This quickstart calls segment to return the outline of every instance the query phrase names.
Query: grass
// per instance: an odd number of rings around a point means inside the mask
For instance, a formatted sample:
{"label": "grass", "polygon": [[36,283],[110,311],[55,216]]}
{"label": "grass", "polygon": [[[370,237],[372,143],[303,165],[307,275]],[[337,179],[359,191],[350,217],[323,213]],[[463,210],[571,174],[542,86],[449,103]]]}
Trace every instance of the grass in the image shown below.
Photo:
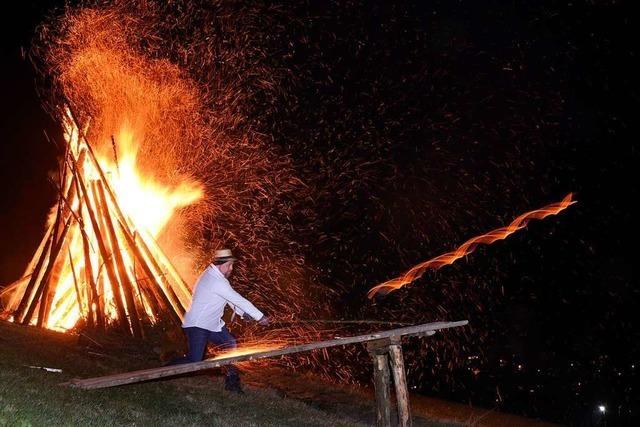
{"label": "grass", "polygon": [[[283,398],[273,390],[247,389],[244,395],[229,394],[223,390],[222,380],[218,377],[198,376],[98,390],[85,391],[59,385],[72,378],[95,376],[156,365],[160,363],[138,355],[116,356],[90,354],[85,347],[77,345],[77,337],[0,322],[0,426],[47,426],[51,425],[82,426],[128,425],[133,426],[158,425],[201,426],[233,425],[237,426],[366,425],[360,421],[345,414],[335,414],[319,410],[297,400]],[[62,369],[62,374],[28,366],[48,367]]]}
{"label": "grass", "polygon": [[[98,390],[78,390],[60,384],[74,378],[86,378],[157,366],[161,364],[157,356],[147,348],[118,340],[118,348],[94,350],[75,336],[0,321],[0,426],[158,426],[348,426],[371,425],[376,422],[372,390],[322,382],[311,374],[297,374],[276,366],[249,364],[251,369],[243,373],[246,395],[236,395],[224,391],[222,377],[211,373]],[[550,427],[550,424],[472,406],[413,395],[411,401],[414,426],[430,426],[447,427],[465,425],[493,427],[513,426],[526,427]],[[62,369],[62,373],[46,371],[32,366]]]}

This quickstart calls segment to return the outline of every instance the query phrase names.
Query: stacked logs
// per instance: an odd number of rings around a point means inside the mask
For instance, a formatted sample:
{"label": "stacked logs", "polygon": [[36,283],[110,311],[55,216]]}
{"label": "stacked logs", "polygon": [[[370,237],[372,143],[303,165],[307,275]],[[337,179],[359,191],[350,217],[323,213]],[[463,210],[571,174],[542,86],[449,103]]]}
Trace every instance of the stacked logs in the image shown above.
{"label": "stacked logs", "polygon": [[[131,219],[123,211],[105,173],[85,135],[81,132],[74,115],[67,109],[68,116],[78,137],[74,147],[70,138],[63,161],[58,201],[54,216],[45,236],[32,261],[30,275],[18,286],[9,308],[12,312],[14,322],[47,327],[52,314],[63,316],[75,308],[64,301],[75,301],[86,327],[101,329],[115,327],[135,337],[143,337],[147,326],[155,319],[168,318],[170,322],[179,325],[190,296],[189,289],[148,231],[136,229]],[[74,285],[65,292],[75,292],[75,298],[56,298],[58,304],[53,306],[59,279],[64,269],[70,269]],[[71,244],[82,238],[81,262],[74,262]],[[118,315],[108,316],[110,310]],[[111,310],[109,304],[115,305],[115,310]]]}

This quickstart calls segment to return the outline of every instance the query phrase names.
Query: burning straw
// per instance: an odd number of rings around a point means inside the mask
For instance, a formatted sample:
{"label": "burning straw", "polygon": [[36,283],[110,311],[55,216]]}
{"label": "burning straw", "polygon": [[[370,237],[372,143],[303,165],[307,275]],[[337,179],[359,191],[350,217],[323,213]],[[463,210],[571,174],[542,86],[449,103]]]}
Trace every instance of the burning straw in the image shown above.
{"label": "burning straw", "polygon": [[472,253],[481,244],[489,245],[499,240],[505,239],[517,231],[525,228],[530,221],[536,219],[540,220],[552,215],[556,215],[563,211],[568,207],[576,202],[572,200],[572,193],[569,193],[562,201],[548,205],[540,209],[527,212],[519,216],[507,226],[499,228],[471,239],[464,243],[455,250],[441,255],[419,264],[415,266],[401,276],[378,285],[370,289],[367,296],[372,299],[376,294],[385,295],[393,291],[397,290],[421,277],[428,270],[436,270],[448,265],[452,264],[461,258]]}

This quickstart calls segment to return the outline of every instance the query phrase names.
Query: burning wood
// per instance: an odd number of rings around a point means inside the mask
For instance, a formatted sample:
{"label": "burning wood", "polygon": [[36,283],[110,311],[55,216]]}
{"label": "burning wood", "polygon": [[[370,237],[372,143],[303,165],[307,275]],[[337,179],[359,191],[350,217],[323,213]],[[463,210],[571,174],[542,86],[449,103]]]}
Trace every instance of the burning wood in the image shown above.
{"label": "burning wood", "polygon": [[[121,206],[120,200],[131,196],[126,193],[126,185],[135,185],[135,182],[119,183],[118,190],[114,189],[114,165],[96,156],[68,107],[64,123],[68,146],[62,163],[64,171],[61,175],[60,196],[47,233],[33,259],[29,280],[17,283],[13,288],[14,293],[7,308],[13,321],[61,330],[73,327],[82,319],[88,326],[117,326],[127,333],[137,337],[144,336],[143,325],[152,324],[163,314],[178,325],[191,292],[152,237],[166,222],[176,204],[167,203],[169,213],[164,215],[164,221],[156,222],[156,228],[148,230],[136,221],[132,214]],[[197,196],[197,192],[191,192],[182,203],[187,203]],[[135,271],[141,271],[146,277],[139,280]]]}

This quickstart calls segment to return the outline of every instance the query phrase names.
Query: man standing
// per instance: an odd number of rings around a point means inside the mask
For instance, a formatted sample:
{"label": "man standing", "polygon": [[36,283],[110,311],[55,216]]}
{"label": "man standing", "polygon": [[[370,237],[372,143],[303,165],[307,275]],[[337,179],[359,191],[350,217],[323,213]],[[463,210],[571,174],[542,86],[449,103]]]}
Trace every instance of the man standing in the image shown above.
{"label": "man standing", "polygon": [[[257,320],[259,324],[265,326],[269,325],[269,319],[250,302],[235,291],[231,286],[228,280],[233,270],[233,265],[236,260],[229,249],[216,250],[213,262],[208,266],[198,279],[194,289],[191,305],[184,317],[182,327],[188,340],[188,352],[186,356],[171,361],[169,365],[197,362],[203,360],[207,343],[210,342],[223,349],[232,349],[237,347],[235,337],[231,335],[222,318],[226,304],[230,305],[234,312],[246,319]],[[226,371],[225,384],[225,390],[242,393],[238,370],[231,364]]]}

